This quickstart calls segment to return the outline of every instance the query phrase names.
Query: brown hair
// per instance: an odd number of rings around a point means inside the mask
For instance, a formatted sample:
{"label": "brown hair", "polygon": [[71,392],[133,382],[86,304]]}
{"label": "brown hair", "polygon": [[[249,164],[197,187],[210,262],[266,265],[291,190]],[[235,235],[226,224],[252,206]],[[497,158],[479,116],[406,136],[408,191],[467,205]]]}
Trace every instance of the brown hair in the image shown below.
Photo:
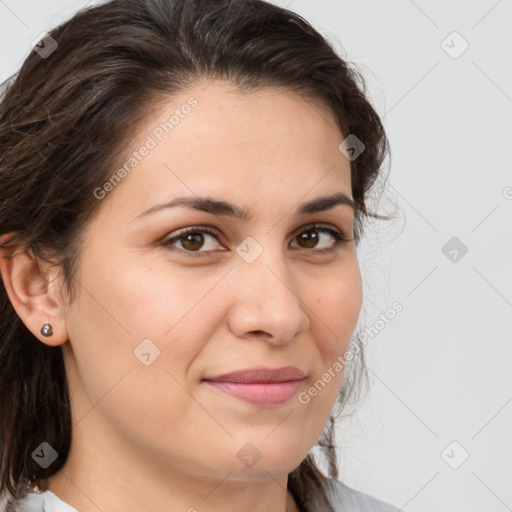
{"label": "brown hair", "polygon": [[[30,53],[17,73],[2,84],[0,115],[0,235],[11,232],[14,236],[2,245],[6,252],[30,250],[39,258],[61,267],[68,300],[73,301],[73,277],[79,262],[81,233],[100,203],[92,192],[110,177],[132,139],[133,127],[144,121],[162,98],[168,99],[203,78],[228,80],[242,89],[251,90],[269,87],[287,88],[332,110],[344,137],[353,134],[366,145],[364,151],[351,162],[352,192],[357,208],[353,235],[357,244],[361,236],[363,216],[383,217],[366,210],[366,197],[375,182],[389,148],[382,122],[367,98],[362,74],[337,55],[332,45],[298,14],[259,0],[114,0],[82,10],[49,33],[58,46],[45,58],[35,50]],[[0,279],[0,492],[7,490],[16,498],[24,494],[21,486],[28,480],[43,479],[59,471],[66,461],[72,439],[70,402],[61,347],[51,347],[39,342],[18,317]],[[288,486],[302,511],[313,495],[325,500],[325,478],[310,453],[289,476]],[[318,442],[325,452],[331,478],[338,478],[333,441],[333,415]],[[44,439],[60,456],[45,470],[30,456]],[[357,381],[366,371],[362,349],[357,357],[362,369],[352,380],[346,378],[338,398],[338,406],[345,404]]]}

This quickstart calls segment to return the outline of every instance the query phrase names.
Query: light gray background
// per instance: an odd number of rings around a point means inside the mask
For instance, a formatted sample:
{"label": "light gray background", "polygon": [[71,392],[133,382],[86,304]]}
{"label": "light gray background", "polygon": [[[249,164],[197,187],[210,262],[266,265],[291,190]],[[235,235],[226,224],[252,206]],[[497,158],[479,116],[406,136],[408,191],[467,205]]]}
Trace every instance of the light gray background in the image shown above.
{"label": "light gray background", "polygon": [[[382,212],[396,212],[396,219],[372,224],[358,252],[364,281],[365,302],[359,328],[373,325],[395,300],[404,307],[366,346],[372,388],[353,416],[339,423],[338,433],[341,479],[351,486],[411,512],[497,512],[512,510],[512,201],[512,120],[512,2],[508,0],[448,1],[404,0],[273,0],[302,15],[330,39],[349,61],[355,62],[367,80],[370,96],[383,119],[391,142],[392,154],[387,192],[381,201]],[[35,38],[86,5],[86,0],[0,0],[0,79],[5,79],[20,66]],[[455,236],[469,249],[452,262],[441,250]],[[457,58],[450,57],[463,47],[453,32],[457,31],[470,46]]]}

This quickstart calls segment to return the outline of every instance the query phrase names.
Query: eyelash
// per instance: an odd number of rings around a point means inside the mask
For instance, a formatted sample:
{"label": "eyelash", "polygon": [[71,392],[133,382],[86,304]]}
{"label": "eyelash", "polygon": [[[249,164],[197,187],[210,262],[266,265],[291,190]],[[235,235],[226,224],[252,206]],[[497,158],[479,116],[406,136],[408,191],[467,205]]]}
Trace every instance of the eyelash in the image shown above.
{"label": "eyelash", "polygon": [[[190,234],[200,234],[205,233],[211,235],[219,242],[218,233],[208,226],[201,226],[197,227],[192,227],[179,230],[176,235],[163,240],[162,244],[163,246],[172,250],[176,249],[187,254],[187,256],[196,257],[200,257],[212,251],[191,251],[175,247],[170,247],[171,244],[185,237]],[[296,237],[302,233],[307,231],[314,230],[330,234],[334,239],[334,243],[332,247],[324,249],[311,249],[311,251],[323,254],[334,253],[343,245],[353,240],[354,239],[345,237],[343,233],[321,225],[315,224],[305,226],[303,230],[297,233]],[[306,248],[300,248],[302,249],[309,250]]]}

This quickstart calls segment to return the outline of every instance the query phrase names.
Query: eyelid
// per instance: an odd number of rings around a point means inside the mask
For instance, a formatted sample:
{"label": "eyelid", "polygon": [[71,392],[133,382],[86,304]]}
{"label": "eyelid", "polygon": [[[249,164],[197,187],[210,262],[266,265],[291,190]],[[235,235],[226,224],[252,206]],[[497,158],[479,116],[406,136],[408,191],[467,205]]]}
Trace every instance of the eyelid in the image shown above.
{"label": "eyelid", "polygon": [[[208,225],[198,225],[194,226],[188,226],[177,230],[173,232],[173,236],[166,237],[168,240],[172,238],[176,238],[194,230],[201,230],[210,231],[210,234],[215,235],[222,236],[222,233],[215,227]],[[308,229],[319,228],[325,228],[332,229],[339,232],[343,237],[349,240],[354,239],[346,237],[346,231],[331,224],[325,223],[313,222],[299,227],[293,231],[291,236],[295,236],[299,233]]]}
{"label": "eyelid", "polygon": [[346,234],[344,230],[335,226],[331,224],[318,222],[314,222],[309,224],[304,225],[298,228],[293,232],[292,236],[295,236],[300,233],[309,229],[319,228],[323,228],[338,232],[342,236],[346,239]]}

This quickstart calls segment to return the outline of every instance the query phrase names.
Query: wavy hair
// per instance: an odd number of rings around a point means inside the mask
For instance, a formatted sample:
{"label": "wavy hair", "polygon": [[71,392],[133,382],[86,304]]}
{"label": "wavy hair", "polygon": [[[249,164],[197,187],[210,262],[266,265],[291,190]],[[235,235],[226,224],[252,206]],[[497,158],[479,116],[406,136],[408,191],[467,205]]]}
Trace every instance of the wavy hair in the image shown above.
{"label": "wavy hair", "polygon": [[[353,235],[357,244],[361,238],[365,216],[385,218],[367,210],[367,195],[379,175],[389,147],[383,124],[367,97],[365,82],[360,72],[339,56],[332,45],[298,14],[260,0],[113,0],[81,10],[48,33],[59,46],[46,58],[32,50],[18,71],[0,86],[0,234],[13,234],[0,247],[8,257],[15,251],[31,250],[35,256],[62,268],[66,295],[73,301],[73,277],[78,265],[83,230],[100,204],[92,191],[103,184],[118,166],[133,135],[133,127],[144,121],[162,100],[167,100],[203,78],[228,80],[243,91],[274,87],[284,88],[331,110],[344,137],[353,134],[364,143],[366,149],[350,163],[353,198],[357,206]],[[18,317],[0,279],[0,492],[8,491],[15,500],[23,494],[27,480],[43,479],[57,472],[66,462],[72,438],[71,406],[61,347],[51,347],[39,342]],[[288,487],[302,511],[314,496],[329,508],[324,482],[329,478],[320,470],[311,452],[289,476]],[[318,443],[326,457],[331,478],[339,477],[333,439],[334,417],[332,413]],[[359,371],[344,379],[336,405],[343,406],[366,372],[362,349],[358,353]],[[30,455],[44,438],[60,455],[54,464],[44,470]]]}

